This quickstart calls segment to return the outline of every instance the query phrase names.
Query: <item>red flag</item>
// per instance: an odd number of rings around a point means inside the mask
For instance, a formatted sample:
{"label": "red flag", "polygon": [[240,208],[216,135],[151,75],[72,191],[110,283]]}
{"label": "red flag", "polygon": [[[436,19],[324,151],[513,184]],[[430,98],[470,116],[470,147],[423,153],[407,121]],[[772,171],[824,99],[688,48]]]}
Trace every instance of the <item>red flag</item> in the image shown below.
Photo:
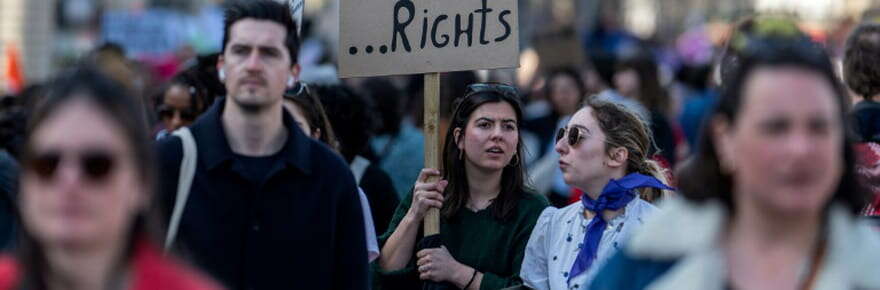
{"label": "red flag", "polygon": [[18,93],[24,88],[25,80],[21,65],[20,64],[20,56],[14,45],[10,43],[6,47],[5,53],[7,62],[6,70],[4,75],[7,81],[7,87],[11,93]]}

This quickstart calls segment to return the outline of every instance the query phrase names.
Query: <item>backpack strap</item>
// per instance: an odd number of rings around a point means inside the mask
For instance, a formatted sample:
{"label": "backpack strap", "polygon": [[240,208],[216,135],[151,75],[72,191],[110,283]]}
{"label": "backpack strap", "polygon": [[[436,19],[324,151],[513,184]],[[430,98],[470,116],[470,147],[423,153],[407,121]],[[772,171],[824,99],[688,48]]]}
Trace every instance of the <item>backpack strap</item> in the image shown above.
{"label": "backpack strap", "polygon": [[197,155],[197,148],[195,140],[191,132],[188,127],[182,127],[171,134],[179,137],[182,141],[183,153],[183,158],[181,162],[180,174],[177,189],[176,198],[168,230],[166,234],[165,245],[165,250],[168,251],[176,238],[181,218],[189,196],[196,169]]}

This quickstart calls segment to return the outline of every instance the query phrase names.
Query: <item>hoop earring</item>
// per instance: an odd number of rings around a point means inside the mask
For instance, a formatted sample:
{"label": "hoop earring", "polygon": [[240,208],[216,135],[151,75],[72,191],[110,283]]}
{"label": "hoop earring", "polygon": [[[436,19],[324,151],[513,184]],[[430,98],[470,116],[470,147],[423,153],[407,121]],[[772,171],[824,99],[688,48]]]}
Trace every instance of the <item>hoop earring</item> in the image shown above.
{"label": "hoop earring", "polygon": [[515,154],[512,159],[513,160],[516,162],[511,162],[507,165],[513,167],[519,165],[520,159],[518,154]]}

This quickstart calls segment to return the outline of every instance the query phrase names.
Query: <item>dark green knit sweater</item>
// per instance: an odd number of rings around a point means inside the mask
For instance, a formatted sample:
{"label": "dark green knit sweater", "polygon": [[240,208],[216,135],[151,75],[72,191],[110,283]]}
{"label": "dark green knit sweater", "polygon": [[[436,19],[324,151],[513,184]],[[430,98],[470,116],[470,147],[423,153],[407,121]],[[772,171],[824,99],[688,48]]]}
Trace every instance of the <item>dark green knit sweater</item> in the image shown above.
{"label": "dark green knit sweater", "polygon": [[[540,214],[548,205],[546,198],[535,194],[524,193],[519,201],[515,213],[505,222],[500,221],[492,216],[492,206],[477,212],[463,208],[452,218],[448,220],[441,218],[440,228],[441,232],[441,240],[456,261],[471,267],[484,274],[480,289],[499,289],[521,284],[519,274],[525,248],[533,228]],[[381,271],[374,262],[374,278],[379,289],[422,289],[415,266],[416,256],[414,252],[406,268],[395,271]],[[412,202],[412,192],[398,206],[386,233],[379,237],[379,244],[381,248],[407,213]],[[418,240],[422,237],[420,228]]]}

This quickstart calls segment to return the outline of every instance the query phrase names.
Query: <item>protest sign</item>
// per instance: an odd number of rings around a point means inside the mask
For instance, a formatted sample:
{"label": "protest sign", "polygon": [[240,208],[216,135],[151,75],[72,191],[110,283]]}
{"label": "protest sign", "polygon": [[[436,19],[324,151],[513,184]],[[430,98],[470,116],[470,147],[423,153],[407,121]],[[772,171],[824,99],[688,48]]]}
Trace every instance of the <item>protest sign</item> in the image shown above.
{"label": "protest sign", "polygon": [[[517,0],[341,0],[340,15],[340,38],[338,50],[339,77],[360,77],[425,73],[424,102],[425,168],[439,168],[438,118],[439,86],[439,72],[519,67],[519,49]],[[431,208],[424,219],[424,235],[429,236],[439,233],[439,211]],[[438,179],[430,178],[429,183]]]}
{"label": "protest sign", "polygon": [[340,11],[340,44],[338,52],[340,77],[351,77],[422,73],[517,67],[519,59],[517,0],[342,0]]}

